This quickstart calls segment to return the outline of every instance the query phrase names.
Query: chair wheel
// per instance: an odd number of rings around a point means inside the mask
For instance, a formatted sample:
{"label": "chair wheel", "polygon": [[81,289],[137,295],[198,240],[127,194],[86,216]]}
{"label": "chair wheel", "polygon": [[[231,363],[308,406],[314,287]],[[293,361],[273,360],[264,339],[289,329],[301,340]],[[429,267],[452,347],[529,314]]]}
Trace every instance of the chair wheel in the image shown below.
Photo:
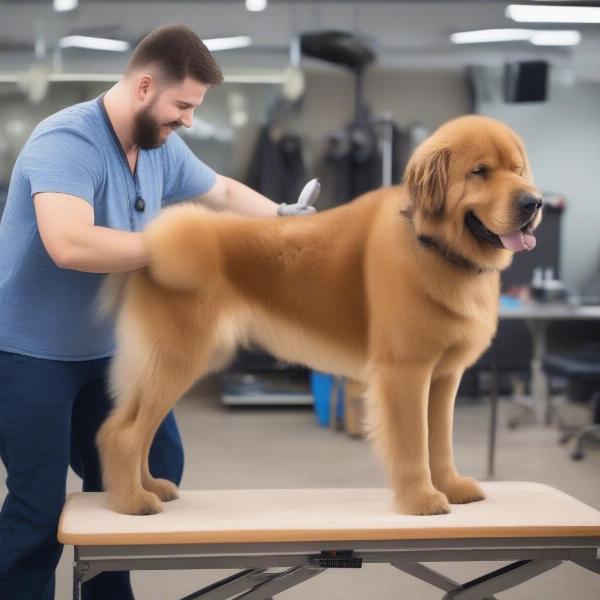
{"label": "chair wheel", "polygon": [[565,434],[559,438],[559,444],[561,445],[565,445],[569,440],[571,436],[569,435],[571,434]]}
{"label": "chair wheel", "polygon": [[582,460],[584,456],[582,452],[580,451],[573,451],[571,455],[571,459],[577,461]]}
{"label": "chair wheel", "polygon": [[511,419],[509,421],[508,419],[507,425],[510,430],[516,430],[519,424],[517,420]]}

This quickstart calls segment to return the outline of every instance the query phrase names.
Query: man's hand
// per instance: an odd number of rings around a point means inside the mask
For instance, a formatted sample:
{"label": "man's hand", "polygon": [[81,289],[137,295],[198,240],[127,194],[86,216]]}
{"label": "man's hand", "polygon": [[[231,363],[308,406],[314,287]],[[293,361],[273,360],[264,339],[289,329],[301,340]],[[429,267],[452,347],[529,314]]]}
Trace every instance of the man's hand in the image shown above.
{"label": "man's hand", "polygon": [[312,214],[316,212],[316,209],[312,206],[316,200],[320,192],[320,184],[318,179],[311,179],[304,187],[299,195],[297,203],[289,205],[285,203],[280,204],[277,210],[277,214],[280,216],[295,216]]}

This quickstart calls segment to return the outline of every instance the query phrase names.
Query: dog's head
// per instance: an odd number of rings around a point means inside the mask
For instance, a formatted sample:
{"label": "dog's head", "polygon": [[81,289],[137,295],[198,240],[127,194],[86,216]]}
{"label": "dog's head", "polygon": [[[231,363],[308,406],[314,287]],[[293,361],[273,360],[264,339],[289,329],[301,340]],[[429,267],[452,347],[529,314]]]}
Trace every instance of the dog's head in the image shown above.
{"label": "dog's head", "polygon": [[535,245],[534,231],[541,219],[542,198],[534,184],[522,141],[517,134],[505,125],[491,118],[471,115],[451,120],[437,130],[416,149],[407,166],[404,180],[411,200],[411,209],[417,233],[434,237],[450,250],[459,254],[483,269],[502,269],[509,265],[514,252],[532,249]]}

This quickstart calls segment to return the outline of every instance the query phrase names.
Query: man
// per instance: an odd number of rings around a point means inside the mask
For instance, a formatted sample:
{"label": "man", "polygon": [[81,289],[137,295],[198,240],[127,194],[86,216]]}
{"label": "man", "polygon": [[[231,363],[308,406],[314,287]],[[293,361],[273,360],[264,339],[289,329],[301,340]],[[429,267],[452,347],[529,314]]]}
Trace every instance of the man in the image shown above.
{"label": "man", "polygon": [[[100,98],[64,109],[38,124],[15,163],[0,231],[0,455],[7,471],[7,495],[0,512],[0,597],[4,600],[51,600],[54,596],[54,572],[63,549],[56,540],[57,523],[64,501],[68,465],[82,478],[84,492],[103,489],[94,436],[112,405],[106,389],[106,369],[113,350],[112,327],[95,318],[95,296],[104,274],[143,268],[149,260],[140,231],[162,206],[191,197],[216,210],[228,209],[247,215],[303,214],[315,210],[296,205],[280,206],[240,183],[220,175],[197,159],[173,131],[180,126],[191,127],[193,113],[211,86],[222,83],[220,68],[199,38],[186,26],[166,26],[153,31],[135,48],[123,78]],[[183,466],[183,450],[174,417],[171,413],[158,431],[149,457],[153,475],[180,483]],[[104,573],[82,586],[85,600],[133,599],[128,573]]]}

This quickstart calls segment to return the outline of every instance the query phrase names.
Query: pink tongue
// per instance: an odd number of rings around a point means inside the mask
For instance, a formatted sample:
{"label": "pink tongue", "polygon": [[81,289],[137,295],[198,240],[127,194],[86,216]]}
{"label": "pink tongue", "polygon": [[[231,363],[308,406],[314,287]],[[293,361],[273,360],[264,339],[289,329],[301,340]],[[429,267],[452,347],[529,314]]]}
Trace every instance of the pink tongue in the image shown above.
{"label": "pink tongue", "polygon": [[510,234],[500,235],[499,236],[505,248],[516,252],[524,250],[532,250],[536,245],[536,240],[534,236],[528,233],[522,233],[521,231],[517,231]]}

